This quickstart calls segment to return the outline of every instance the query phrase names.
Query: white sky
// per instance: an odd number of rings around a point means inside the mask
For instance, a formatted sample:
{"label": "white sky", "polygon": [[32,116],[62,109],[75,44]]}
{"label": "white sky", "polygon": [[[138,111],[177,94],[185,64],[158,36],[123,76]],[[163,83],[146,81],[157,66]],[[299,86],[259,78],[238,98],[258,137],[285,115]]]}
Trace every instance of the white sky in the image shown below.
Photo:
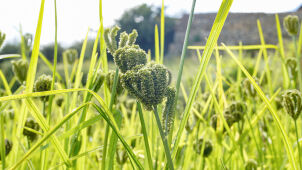
{"label": "white sky", "polygon": [[[70,45],[72,42],[84,39],[89,26],[96,31],[99,25],[99,7],[98,0],[57,0],[58,20],[58,41],[64,45]],[[0,30],[7,34],[7,42],[16,40],[19,41],[19,24],[22,24],[23,33],[31,33],[34,35],[37,23],[40,5],[40,0],[0,0]],[[270,13],[291,11],[296,9],[302,4],[301,0],[234,0],[233,4],[231,8],[231,12],[265,12]],[[119,18],[126,9],[145,3],[157,6],[161,6],[161,0],[103,0],[103,9],[104,25],[109,26],[113,24],[115,20]],[[44,45],[54,41],[54,0],[46,0],[45,4],[43,24],[42,29],[41,44]],[[165,0],[166,13],[170,15],[178,16],[182,13],[190,11],[192,0]],[[195,9],[195,13],[206,12],[216,12],[219,8],[220,4],[223,0],[197,0]],[[92,37],[95,33],[89,33]]]}

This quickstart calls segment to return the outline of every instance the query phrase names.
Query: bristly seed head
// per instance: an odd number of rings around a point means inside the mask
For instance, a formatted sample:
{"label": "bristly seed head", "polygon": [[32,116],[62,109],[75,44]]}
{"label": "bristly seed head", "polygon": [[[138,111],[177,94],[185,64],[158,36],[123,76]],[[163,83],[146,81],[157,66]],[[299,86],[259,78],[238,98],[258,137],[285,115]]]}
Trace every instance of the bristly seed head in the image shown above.
{"label": "bristly seed head", "polygon": [[[42,75],[35,81],[34,86],[34,92],[38,92],[49,91],[51,88],[52,81],[52,77],[48,75],[42,74],[44,75]],[[46,101],[48,100],[48,96],[42,96],[41,99],[42,101]]]}
{"label": "bristly seed head", "polygon": [[299,28],[299,17],[295,15],[287,15],[284,19],[283,24],[287,32],[292,36],[296,36],[298,34]]}
{"label": "bristly seed head", "polygon": [[27,60],[20,59],[20,60],[10,62],[12,63],[12,67],[14,74],[19,82],[22,84],[26,81],[27,73],[29,65],[27,61]]}
{"label": "bristly seed head", "polygon": [[[13,145],[12,141],[11,141],[7,139],[4,140],[5,146],[5,156],[6,156],[11,152]],[[0,156],[0,162],[2,160],[1,157],[1,153]]]}
{"label": "bristly seed head", "polygon": [[296,77],[297,73],[297,62],[296,58],[292,57],[288,57],[286,60],[286,65],[288,68],[289,72],[292,77],[292,78]]}
{"label": "bristly seed head", "polygon": [[196,153],[199,154],[200,154],[204,143],[204,146],[203,157],[208,157],[211,153],[213,149],[213,145],[211,141],[209,140],[204,141],[204,139],[203,138],[199,138],[197,142],[195,142],[193,146]]}
{"label": "bristly seed head", "polygon": [[282,103],[285,110],[287,114],[288,114],[296,121],[301,113],[302,109],[302,96],[300,91],[296,89],[292,89],[290,90],[285,90],[287,91],[283,92],[282,99]]}
{"label": "bristly seed head", "polygon": [[98,92],[102,85],[103,85],[106,75],[101,69],[99,69],[96,74],[97,74],[97,75],[93,84],[92,90],[95,92]]}
{"label": "bristly seed head", "polygon": [[[245,94],[249,96],[254,97],[256,96],[257,92],[250,80],[247,78],[243,80],[242,83],[242,87],[244,91]],[[259,80],[256,78],[254,78],[255,82],[259,85]]]}
{"label": "bristly seed head", "polygon": [[[36,131],[39,131],[40,127],[38,123],[36,123],[33,119],[29,118],[28,118],[25,123],[25,127],[32,129]],[[37,137],[37,134],[33,132],[26,129],[23,129],[23,135],[25,135],[30,141],[34,141]]]}
{"label": "bristly seed head", "polygon": [[73,64],[78,57],[78,53],[76,49],[68,49],[64,51],[62,55],[63,55],[63,57],[67,59],[68,64]]}
{"label": "bristly seed head", "polygon": [[257,161],[256,161],[253,159],[249,159],[245,164],[245,170],[257,170],[257,165],[258,167]]}

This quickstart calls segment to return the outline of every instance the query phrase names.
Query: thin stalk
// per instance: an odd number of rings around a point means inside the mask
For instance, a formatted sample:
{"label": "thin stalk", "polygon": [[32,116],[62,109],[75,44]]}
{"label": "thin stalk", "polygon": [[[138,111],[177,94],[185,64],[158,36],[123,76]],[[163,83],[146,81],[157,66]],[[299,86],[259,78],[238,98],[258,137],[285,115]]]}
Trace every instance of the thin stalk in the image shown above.
{"label": "thin stalk", "polygon": [[[102,159],[102,170],[105,170],[106,164],[107,149],[108,145],[108,138],[110,131],[109,125],[107,123],[106,126],[104,140],[103,154]],[[116,68],[116,71],[113,84],[111,97],[109,106],[109,110],[112,111],[112,109],[115,97],[116,92],[116,88],[118,79],[119,70],[120,69]]]}
{"label": "thin stalk", "polygon": [[[47,162],[46,164],[47,156],[47,149],[45,149],[41,151],[42,158],[41,159],[41,170],[47,169],[46,168]],[[43,101],[43,115],[45,115],[46,105],[46,101]],[[50,115],[47,115],[47,117],[49,125],[50,125]],[[29,146],[28,149],[30,149],[30,142],[28,139],[29,144],[28,142]]]}
{"label": "thin stalk", "polygon": [[1,152],[0,154],[2,166],[2,170],[5,170],[5,163],[6,165],[5,158],[5,144],[4,129],[4,119],[3,112],[0,112],[0,130],[1,134],[0,136],[1,148]]}
{"label": "thin stalk", "polygon": [[302,78],[301,67],[301,63],[300,58],[301,58],[298,54],[298,52],[296,36],[292,36],[294,44],[294,48],[296,57],[298,63],[297,64],[298,68],[298,72],[299,86],[299,90],[302,91]]}
{"label": "thin stalk", "polygon": [[151,170],[153,169],[152,159],[149,145],[148,136],[146,129],[145,123],[142,110],[141,105],[138,101],[137,103],[138,111],[141,123],[143,135],[144,139],[145,147],[147,155],[149,168]]}
{"label": "thin stalk", "polygon": [[297,120],[293,121],[295,122],[295,128],[297,141],[298,151],[298,155],[299,159],[300,169],[302,169],[301,154],[300,146],[299,141],[298,129],[297,124]]}
{"label": "thin stalk", "polygon": [[[188,44],[189,37],[192,23],[193,17],[196,1],[197,0],[193,0],[192,3],[191,10],[188,21],[185,37],[182,50],[181,58],[179,66],[177,79],[176,86],[175,104],[175,108],[177,105],[177,101],[179,94],[179,92],[182,76],[184,64],[184,61],[186,57],[186,53]],[[171,128],[172,126],[171,131],[169,137],[169,141],[173,140],[172,139],[172,138],[174,123],[173,121]],[[173,115],[173,120],[175,117],[175,115]]]}
{"label": "thin stalk", "polygon": [[167,158],[168,164],[170,170],[174,170],[173,162],[171,156],[171,155],[168,144],[167,140],[164,134],[160,119],[158,113],[157,108],[158,107],[154,106],[154,109],[153,109],[157,124],[160,134],[164,147],[165,153]]}

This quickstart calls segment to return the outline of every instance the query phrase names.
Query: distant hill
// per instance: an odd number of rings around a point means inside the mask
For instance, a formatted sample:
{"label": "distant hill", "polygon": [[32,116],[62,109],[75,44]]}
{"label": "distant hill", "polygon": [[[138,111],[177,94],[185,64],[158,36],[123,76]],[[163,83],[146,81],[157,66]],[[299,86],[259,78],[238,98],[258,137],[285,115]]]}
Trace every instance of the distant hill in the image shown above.
{"label": "distant hill", "polygon": [[[229,13],[226,21],[218,41],[219,45],[222,41],[223,42],[228,45],[237,45],[241,40],[243,44],[260,44],[259,34],[257,26],[257,18],[261,21],[262,28],[264,33],[264,37],[267,44],[277,44],[278,42],[276,26],[275,18],[275,14],[259,13]],[[194,15],[193,21],[190,34],[189,45],[205,45],[206,39],[209,35],[214,21],[217,13],[206,13],[204,14],[198,14]],[[173,56],[181,54],[182,46],[184,39],[187,23],[189,15],[186,14],[176,21],[176,24],[173,43],[169,47],[169,55]],[[283,27],[283,19],[286,15],[293,14],[298,15],[301,21],[302,17],[302,5],[296,12],[280,13],[278,14],[283,31],[282,33],[284,38],[290,38],[285,31]]]}

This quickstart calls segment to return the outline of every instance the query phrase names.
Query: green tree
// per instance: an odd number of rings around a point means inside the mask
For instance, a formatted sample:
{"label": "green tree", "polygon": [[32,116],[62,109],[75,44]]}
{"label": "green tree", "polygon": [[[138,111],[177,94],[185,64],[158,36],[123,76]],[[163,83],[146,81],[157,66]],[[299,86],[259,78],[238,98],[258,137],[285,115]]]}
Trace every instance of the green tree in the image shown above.
{"label": "green tree", "polygon": [[[136,29],[137,30],[139,35],[137,41],[141,48],[145,50],[151,49],[151,51],[154,51],[154,28],[156,23],[159,27],[160,25],[160,13],[161,9],[159,8],[155,8],[152,6],[148,6],[147,4],[143,4],[141,5],[133,8],[129,10],[124,12],[120,19],[119,18],[116,22],[121,28],[121,32],[124,31],[128,32],[128,33],[132,31],[132,29]],[[175,19],[171,17],[166,16],[165,19],[165,48],[167,48],[169,44],[173,41],[175,21]]]}
{"label": "green tree", "polygon": [[[53,43],[51,44],[46,45],[41,48],[41,52],[45,55],[48,60],[53,61],[54,55],[54,45]],[[58,46],[58,61],[62,61],[62,53],[64,50],[64,49],[59,43]]]}

